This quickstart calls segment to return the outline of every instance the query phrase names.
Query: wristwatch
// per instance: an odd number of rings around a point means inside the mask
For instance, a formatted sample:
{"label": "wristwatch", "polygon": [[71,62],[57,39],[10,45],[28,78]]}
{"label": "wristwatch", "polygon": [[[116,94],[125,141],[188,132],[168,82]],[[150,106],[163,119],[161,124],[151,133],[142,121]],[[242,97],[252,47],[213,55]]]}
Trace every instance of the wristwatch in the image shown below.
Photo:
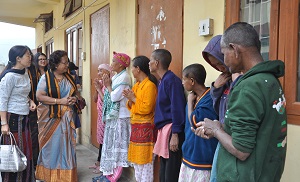
{"label": "wristwatch", "polygon": [[7,121],[1,121],[1,126],[8,124]]}

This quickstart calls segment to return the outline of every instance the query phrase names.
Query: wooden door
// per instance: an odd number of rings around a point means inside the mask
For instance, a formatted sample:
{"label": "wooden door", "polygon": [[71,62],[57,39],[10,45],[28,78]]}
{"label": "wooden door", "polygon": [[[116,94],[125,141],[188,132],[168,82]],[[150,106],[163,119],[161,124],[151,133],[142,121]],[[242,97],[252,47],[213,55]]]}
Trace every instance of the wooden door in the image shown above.
{"label": "wooden door", "polygon": [[109,5],[106,5],[106,6],[102,8],[96,12],[91,15],[91,51],[91,65],[90,69],[91,79],[91,115],[91,141],[94,146],[99,147],[97,140],[97,108],[96,103],[93,102],[93,95],[95,92],[95,87],[93,83],[93,79],[97,77],[97,73],[98,71],[97,69],[99,65],[104,63],[108,64],[110,63],[109,58],[109,20],[110,22],[109,15]]}
{"label": "wooden door", "polygon": [[280,13],[279,25],[280,23],[278,48],[279,52],[278,55],[278,59],[284,60],[285,64],[284,88],[286,100],[286,106],[288,117],[288,123],[293,124],[300,125],[300,58],[299,39],[300,27],[299,29],[300,15],[300,0],[292,0],[288,1],[280,1]]}
{"label": "wooden door", "polygon": [[183,1],[173,0],[138,0],[137,30],[137,55],[144,55],[150,57],[153,50],[160,48],[166,49],[170,51],[172,55],[172,60],[170,68],[173,72],[181,78],[181,74],[183,65],[182,57],[183,53]]}

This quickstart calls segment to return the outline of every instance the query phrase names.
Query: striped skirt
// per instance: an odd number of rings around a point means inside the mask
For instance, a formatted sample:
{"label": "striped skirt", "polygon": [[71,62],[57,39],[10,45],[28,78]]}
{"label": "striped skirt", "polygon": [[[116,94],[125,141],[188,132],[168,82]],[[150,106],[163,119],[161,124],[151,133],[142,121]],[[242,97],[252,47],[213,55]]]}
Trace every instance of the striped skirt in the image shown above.
{"label": "striped skirt", "polygon": [[[35,182],[32,157],[32,150],[31,135],[29,127],[29,121],[27,116],[20,115],[14,114],[8,114],[9,116],[9,124],[10,132],[13,134],[20,149],[25,155],[27,158],[27,167],[24,171],[15,173],[2,172],[1,174],[3,182]],[[4,144],[10,144],[10,137],[6,136],[4,136]]]}

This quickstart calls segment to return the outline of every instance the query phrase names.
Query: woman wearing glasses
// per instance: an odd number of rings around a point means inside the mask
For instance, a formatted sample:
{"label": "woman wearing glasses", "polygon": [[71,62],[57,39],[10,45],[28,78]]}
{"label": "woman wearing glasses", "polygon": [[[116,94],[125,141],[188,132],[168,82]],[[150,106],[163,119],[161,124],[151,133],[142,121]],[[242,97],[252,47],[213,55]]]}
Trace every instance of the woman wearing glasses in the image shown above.
{"label": "woman wearing glasses", "polygon": [[34,64],[37,70],[37,75],[39,79],[47,70],[48,63],[47,56],[43,53],[38,52],[38,54],[37,52],[34,56]]}
{"label": "woman wearing glasses", "polygon": [[57,50],[52,53],[49,58],[49,70],[41,77],[37,87],[36,97],[38,101],[43,104],[38,106],[38,113],[39,140],[40,150],[37,163],[36,172],[36,178],[45,181],[59,181],[63,182],[70,181],[68,182],[78,181],[77,178],[75,147],[76,143],[75,136],[76,134],[74,122],[76,112],[81,112],[77,106],[77,99],[79,96],[76,85],[73,78],[68,72],[69,63],[68,60],[67,52],[61,50]]}

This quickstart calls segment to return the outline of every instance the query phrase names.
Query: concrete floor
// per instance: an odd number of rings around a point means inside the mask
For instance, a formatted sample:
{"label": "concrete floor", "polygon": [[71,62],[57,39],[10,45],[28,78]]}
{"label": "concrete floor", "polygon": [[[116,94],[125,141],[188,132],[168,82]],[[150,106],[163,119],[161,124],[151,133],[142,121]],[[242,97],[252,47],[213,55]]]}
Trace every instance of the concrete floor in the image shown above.
{"label": "concrete floor", "polygon": [[[98,176],[100,175],[98,174],[94,174],[92,171],[94,170],[87,167],[95,163],[97,158],[97,153],[82,145],[78,144],[77,143],[76,150],[77,162],[78,178],[78,182],[92,182],[92,178]],[[133,175],[132,172],[133,172],[132,168],[124,168],[121,178],[117,181],[120,182],[132,182],[136,180],[132,180]]]}
{"label": "concrete floor", "polygon": [[[88,148],[80,144],[77,144],[76,149],[77,164],[78,182],[92,182],[92,178],[95,177],[100,176],[100,174],[94,174],[93,171],[95,169],[89,169],[89,166],[93,165],[96,162],[98,154],[96,151],[91,150]],[[121,178],[117,181],[120,182],[132,182],[136,181],[134,179],[133,168],[129,167],[130,168],[124,168]],[[42,182],[38,180],[37,180],[37,182]]]}

